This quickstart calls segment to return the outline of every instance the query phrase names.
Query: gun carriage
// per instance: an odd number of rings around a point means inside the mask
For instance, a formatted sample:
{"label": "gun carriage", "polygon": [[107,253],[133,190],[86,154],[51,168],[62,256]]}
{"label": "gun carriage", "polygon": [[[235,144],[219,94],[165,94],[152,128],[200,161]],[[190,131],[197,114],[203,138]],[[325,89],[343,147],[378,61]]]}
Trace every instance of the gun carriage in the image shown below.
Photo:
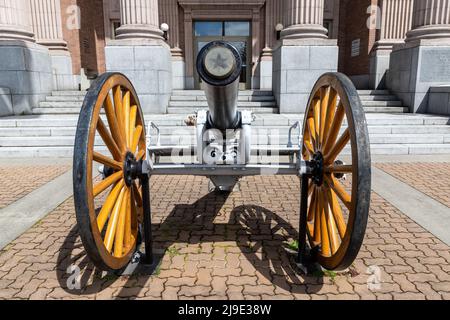
{"label": "gun carriage", "polygon": [[[197,69],[204,86],[209,109],[198,111],[196,121],[196,145],[164,147],[154,143],[147,131],[159,131],[154,123],[149,124],[147,130],[138,97],[132,84],[124,75],[117,73],[105,73],[92,84],[83,103],[77,129],[74,154],[74,195],[78,230],[87,253],[95,266],[103,270],[121,270],[131,261],[141,238],[145,245],[145,263],[152,263],[152,245],[149,179],[157,175],[195,175],[208,177],[215,189],[230,192],[241,177],[258,175],[269,170],[273,174],[298,176],[301,184],[298,262],[304,260],[308,239],[313,258],[326,269],[334,270],[345,269],[354,261],[362,244],[368,217],[371,183],[369,138],[365,116],[356,88],[345,75],[338,73],[327,73],[321,76],[313,87],[305,113],[302,129],[302,139],[296,146],[292,142],[291,132],[301,126],[297,122],[289,131],[289,144],[285,147],[252,148],[251,135],[252,112],[237,109],[239,80],[243,61],[234,47],[224,42],[211,42],[198,55]],[[184,148],[193,151],[197,161],[191,164],[161,163],[161,157],[169,156]],[[277,154],[287,159],[285,163],[265,164],[251,163],[252,156],[262,152]],[[348,164],[343,163],[341,153],[348,152]],[[107,147],[103,149],[95,143],[96,137]],[[101,173],[99,178],[95,173],[99,164]],[[348,181],[341,181],[345,175]]]}

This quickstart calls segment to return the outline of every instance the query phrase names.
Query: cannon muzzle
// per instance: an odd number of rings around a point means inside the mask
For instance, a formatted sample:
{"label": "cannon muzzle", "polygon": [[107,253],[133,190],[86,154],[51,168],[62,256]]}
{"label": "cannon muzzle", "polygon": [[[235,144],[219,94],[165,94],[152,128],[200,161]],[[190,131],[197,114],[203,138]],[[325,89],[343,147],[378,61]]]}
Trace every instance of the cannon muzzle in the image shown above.
{"label": "cannon muzzle", "polygon": [[239,125],[239,116],[237,108],[239,88],[239,80],[243,64],[241,56],[237,49],[233,46],[223,41],[215,41],[208,44],[200,51],[197,61],[197,69],[201,79],[204,82],[205,92],[209,108],[210,121],[213,127],[221,130],[234,129]]}

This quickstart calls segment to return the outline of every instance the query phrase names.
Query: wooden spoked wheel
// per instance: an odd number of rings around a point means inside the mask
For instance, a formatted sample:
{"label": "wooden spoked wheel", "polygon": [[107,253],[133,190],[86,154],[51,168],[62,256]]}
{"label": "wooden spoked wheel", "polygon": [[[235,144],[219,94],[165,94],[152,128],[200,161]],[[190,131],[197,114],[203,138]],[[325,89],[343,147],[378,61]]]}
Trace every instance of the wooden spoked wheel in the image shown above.
{"label": "wooden spoked wheel", "polygon": [[[308,186],[308,216],[307,231],[309,240],[318,261],[325,268],[331,270],[341,270],[350,266],[356,257],[362,244],[366,228],[370,203],[371,179],[371,169],[370,146],[366,118],[357,92],[353,84],[345,75],[338,73],[326,73],[318,80],[313,89],[305,115],[303,134],[302,156],[307,161],[312,161],[315,165],[313,176]],[[341,159],[350,159],[345,162]]]}
{"label": "wooden spoked wheel", "polygon": [[[135,251],[138,235],[138,228],[142,215],[142,192],[136,174],[136,164],[145,158],[146,152],[144,120],[138,98],[132,85],[126,77],[117,73],[107,73],[99,77],[91,86],[84,101],[79,118],[74,149],[74,197],[78,230],[85,249],[89,257],[96,267],[103,270],[119,270],[127,265]],[[103,173],[99,175],[98,168],[104,166]]]}

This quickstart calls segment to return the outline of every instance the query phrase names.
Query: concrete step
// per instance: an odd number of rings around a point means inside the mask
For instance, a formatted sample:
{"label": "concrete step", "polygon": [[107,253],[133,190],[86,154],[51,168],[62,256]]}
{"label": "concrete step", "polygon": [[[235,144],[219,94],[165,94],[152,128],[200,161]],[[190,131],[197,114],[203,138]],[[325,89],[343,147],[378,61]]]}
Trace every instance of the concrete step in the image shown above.
{"label": "concrete step", "polygon": [[[372,155],[402,155],[437,154],[450,154],[450,144],[426,144],[422,145],[404,144],[371,144],[371,151]],[[47,158],[62,157],[69,158],[73,156],[73,146],[68,147],[6,147],[0,148],[0,158],[23,158],[27,157],[42,158]],[[347,154],[349,153],[348,149],[344,150],[343,154]],[[102,151],[102,148],[97,151]]]}
{"label": "concrete step", "polygon": [[361,102],[362,101],[399,101],[396,95],[360,95]]}
{"label": "concrete step", "polygon": [[53,91],[52,94],[52,96],[84,96],[86,93],[86,91]]}
{"label": "concrete step", "polygon": [[[386,114],[368,113],[366,117],[369,126],[389,126],[398,127],[398,131],[407,126],[442,126],[450,127],[450,117],[413,114]],[[35,115],[6,117],[0,118],[0,128],[9,128],[14,127],[27,128],[34,127],[38,128],[61,127],[76,127],[78,119],[78,113],[74,114],[63,114]],[[286,126],[291,125],[298,121],[302,122],[304,114],[255,114],[254,126]],[[184,122],[188,115],[194,114],[194,112],[184,112],[179,114],[171,114],[161,115],[149,114],[143,115],[146,123],[152,121],[161,126],[185,126]]]}
{"label": "concrete step", "polygon": [[[170,101],[169,104],[169,108],[172,107],[178,107],[199,108],[208,108],[208,105],[207,101]],[[251,102],[247,101],[239,101],[238,103],[238,107],[248,107],[252,108],[271,107],[275,107],[277,102],[273,101]]]}
{"label": "concrete step", "polygon": [[[239,91],[239,96],[273,96],[273,92],[268,90],[242,90],[244,91]],[[205,94],[203,90],[173,90],[172,95],[173,96],[205,96]]]}
{"label": "concrete step", "polygon": [[[76,120],[68,124],[70,125],[60,127],[54,126],[50,123],[45,127],[0,127],[0,137],[28,137],[31,139],[38,137],[42,137],[75,136],[76,130]],[[368,127],[370,135],[377,134],[386,134],[409,135],[413,134],[420,135],[425,134],[440,135],[438,134],[450,135],[450,126],[444,126],[440,125],[432,126],[419,125],[417,126],[370,126]],[[252,128],[252,132],[257,135],[264,135],[277,133],[280,135],[288,136],[289,126],[263,125],[254,125]],[[182,125],[167,125],[163,123],[156,122],[159,127],[161,135],[170,135],[180,130],[195,131],[194,127],[189,127]],[[294,131],[293,136],[297,135],[298,131]]]}
{"label": "concrete step", "polygon": [[60,96],[47,96],[46,98],[46,102],[81,102],[84,100],[85,96],[86,95],[76,95],[72,96],[68,95],[67,96],[63,95],[58,95]]}
{"label": "concrete step", "polygon": [[[248,95],[242,96],[241,95],[238,97],[238,101],[242,101],[247,102],[247,101],[254,102],[275,101],[275,97],[267,95],[260,95],[252,96]],[[170,102],[171,101],[207,101],[206,96],[197,96],[191,95],[193,96],[186,95],[188,96],[183,96],[179,95],[181,96],[171,96]]]}
{"label": "concrete step", "polygon": [[[263,114],[261,113],[270,114],[277,114],[279,111],[279,109],[275,107],[242,107],[238,109],[245,110],[249,110],[254,113],[257,114]],[[203,109],[205,108],[199,107],[198,108],[192,107],[169,107],[168,109],[168,113],[171,114],[192,114],[199,110]]]}
{"label": "concrete step", "polygon": [[390,93],[390,91],[388,90],[357,90],[357,91],[360,96],[367,95],[389,95]]}
{"label": "concrete step", "polygon": [[402,106],[402,102],[401,101],[397,101],[393,100],[395,101],[361,101],[363,106],[366,107],[397,107]]}
{"label": "concrete step", "polygon": [[[370,138],[371,144],[412,144],[416,145],[423,144],[446,144],[450,143],[450,134],[370,134]],[[12,147],[49,146],[72,146],[74,143],[74,136],[42,136],[37,139],[25,136],[7,137],[0,137],[0,147]],[[161,145],[178,145],[195,144],[195,134],[194,130],[189,130],[185,129],[176,131],[169,135],[161,135]],[[280,134],[280,132],[252,132],[252,144],[286,145],[288,141],[287,134]],[[103,142],[99,136],[96,140],[96,145],[103,145]],[[296,140],[299,135],[295,135],[292,139]]]}

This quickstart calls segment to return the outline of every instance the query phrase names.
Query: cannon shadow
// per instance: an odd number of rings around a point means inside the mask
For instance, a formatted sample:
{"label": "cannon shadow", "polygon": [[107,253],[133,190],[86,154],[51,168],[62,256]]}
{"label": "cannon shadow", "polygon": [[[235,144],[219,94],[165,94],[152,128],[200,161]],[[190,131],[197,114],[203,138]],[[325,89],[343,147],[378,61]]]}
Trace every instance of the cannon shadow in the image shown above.
{"label": "cannon shadow", "polygon": [[[304,276],[299,270],[295,262],[296,254],[292,250],[286,249],[286,242],[298,238],[298,233],[290,223],[275,213],[263,207],[255,205],[243,205],[236,207],[228,215],[223,216],[222,208],[230,194],[213,192],[206,195],[192,204],[182,204],[176,205],[168,216],[160,223],[153,223],[152,227],[154,243],[154,253],[155,265],[158,265],[169,248],[181,242],[189,245],[217,241],[225,242],[230,241],[236,242],[243,255],[265,279],[276,287],[295,293],[306,293],[306,285],[313,285],[308,287],[308,293],[314,293],[320,290],[324,280],[320,274]],[[86,255],[77,234],[76,225],[69,233],[62,246],[58,257],[57,276],[62,289],[73,295],[86,295],[99,293],[120,280],[120,290],[114,295],[118,297],[125,296],[125,291],[133,290],[135,297],[144,289],[136,283],[146,283],[152,275],[139,273],[123,277],[97,270]],[[72,274],[71,266],[77,266],[79,270],[80,288],[69,289],[68,281]],[[214,220],[227,220],[223,223],[218,223]]]}

